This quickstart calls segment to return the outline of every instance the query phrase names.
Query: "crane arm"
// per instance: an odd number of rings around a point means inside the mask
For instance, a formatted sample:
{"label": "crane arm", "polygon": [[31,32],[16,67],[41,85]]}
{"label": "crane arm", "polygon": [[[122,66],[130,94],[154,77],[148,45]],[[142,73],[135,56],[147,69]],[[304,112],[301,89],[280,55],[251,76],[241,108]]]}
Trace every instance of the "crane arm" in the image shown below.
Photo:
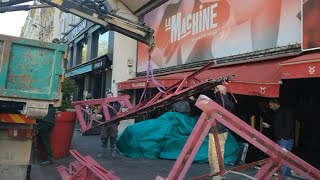
{"label": "crane arm", "polygon": [[71,13],[75,15],[93,22],[105,27],[109,27],[110,29],[120,33],[134,39],[147,45],[151,48],[155,45],[153,34],[154,30],[143,23],[130,20],[126,18],[120,16],[108,11],[107,5],[105,1],[78,0],[42,0],[42,2],[46,3],[59,9],[64,12]]}
{"label": "crane arm", "polygon": [[154,30],[143,23],[138,21],[133,21],[126,18],[118,15],[109,10],[108,3],[104,0],[41,0],[42,5],[15,5],[30,1],[31,0],[11,0],[4,2],[0,0],[0,13],[15,11],[20,11],[33,9],[38,8],[45,8],[49,7],[48,5],[55,7],[59,9],[64,12],[73,14],[87,20],[105,27],[134,39],[147,45],[151,50],[155,44],[153,33],[154,35]]}

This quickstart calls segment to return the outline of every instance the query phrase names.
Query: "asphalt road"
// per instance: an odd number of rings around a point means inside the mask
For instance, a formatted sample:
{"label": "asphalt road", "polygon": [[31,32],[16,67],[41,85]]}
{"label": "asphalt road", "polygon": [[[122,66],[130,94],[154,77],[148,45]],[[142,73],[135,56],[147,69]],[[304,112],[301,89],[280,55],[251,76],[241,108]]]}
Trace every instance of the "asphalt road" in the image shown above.
{"label": "asphalt road", "polygon": [[[107,170],[113,170],[117,176],[124,180],[151,180],[159,175],[163,177],[167,177],[175,161],[159,159],[134,159],[122,156],[118,154],[116,158],[111,158],[111,152],[108,157],[104,159],[99,159],[95,157],[99,150],[100,140],[99,136],[96,135],[92,136],[81,136],[79,132],[75,132],[73,138],[72,145],[71,149],[75,149],[84,156],[89,155],[91,156]],[[51,165],[40,165],[35,151],[31,173],[31,180],[60,180],[61,178],[59,174],[55,168],[62,165],[67,166],[76,159],[71,155],[66,158],[53,161],[55,163]],[[188,171],[185,179],[191,179],[198,176],[206,174],[210,171],[209,164],[205,163],[200,164],[195,162]],[[242,176],[231,174],[227,174],[225,179],[249,179]],[[247,169],[244,173],[252,175],[257,171],[254,169]]]}

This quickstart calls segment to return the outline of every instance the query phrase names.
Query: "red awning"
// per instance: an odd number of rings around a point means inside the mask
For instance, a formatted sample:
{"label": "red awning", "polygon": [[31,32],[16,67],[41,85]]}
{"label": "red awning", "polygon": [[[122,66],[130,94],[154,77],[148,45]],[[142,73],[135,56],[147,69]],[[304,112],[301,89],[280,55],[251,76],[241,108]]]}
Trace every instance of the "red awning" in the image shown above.
{"label": "red awning", "polygon": [[280,63],[281,69],[280,67],[281,77],[283,79],[290,79],[303,78],[307,78],[320,77],[320,53],[314,53],[312,54],[307,54],[285,61]]}
{"label": "red awning", "polygon": [[[255,96],[270,97],[279,97],[279,92],[280,82],[279,63],[284,61],[288,59],[278,59],[276,60],[272,60],[250,63],[228,66],[216,67],[208,70],[204,72],[197,76],[197,78],[205,80],[211,78],[216,78],[233,74],[236,76],[226,85],[229,87],[229,91],[235,94],[251,95]],[[193,72],[182,72],[156,77],[156,80],[161,84],[166,87],[168,87],[192,73]],[[145,88],[146,82],[145,77],[141,77],[118,83],[118,89],[138,89]]]}

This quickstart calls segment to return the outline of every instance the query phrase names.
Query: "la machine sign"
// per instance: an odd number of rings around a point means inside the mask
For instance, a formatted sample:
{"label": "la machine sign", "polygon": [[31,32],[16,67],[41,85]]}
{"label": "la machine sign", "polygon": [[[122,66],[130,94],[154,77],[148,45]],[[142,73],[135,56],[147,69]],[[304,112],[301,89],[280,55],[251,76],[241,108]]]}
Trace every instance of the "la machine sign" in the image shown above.
{"label": "la machine sign", "polygon": [[165,19],[165,31],[170,31],[171,36],[170,37],[171,43],[178,41],[186,37],[191,35],[193,36],[206,31],[211,30],[212,30],[213,33],[217,33],[216,29],[217,27],[217,23],[214,19],[218,16],[215,10],[217,8],[218,4],[219,3],[215,3],[209,6],[210,7],[205,8],[204,9],[202,5],[200,5],[199,11],[192,13],[187,14],[185,17],[182,17],[182,13],[178,12],[177,14]]}
{"label": "la machine sign", "polygon": [[[240,0],[236,1],[224,0],[170,0],[157,8],[146,14],[143,18],[144,22],[155,30],[155,38],[156,44],[151,54],[153,66],[153,68],[163,68],[201,61],[208,60],[245,53],[278,47],[301,42],[301,21],[297,16],[301,10],[301,4],[300,0],[256,0],[246,1]],[[148,67],[148,47],[141,43],[138,44],[138,55],[137,72],[146,71]]]}

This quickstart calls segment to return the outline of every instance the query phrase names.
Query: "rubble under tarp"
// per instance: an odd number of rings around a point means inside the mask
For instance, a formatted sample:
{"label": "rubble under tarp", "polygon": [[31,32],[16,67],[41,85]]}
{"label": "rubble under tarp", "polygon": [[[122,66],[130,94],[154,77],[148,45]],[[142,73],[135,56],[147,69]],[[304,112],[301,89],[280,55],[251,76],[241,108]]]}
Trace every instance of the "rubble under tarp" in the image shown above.
{"label": "rubble under tarp", "polygon": [[[198,117],[191,117],[185,114],[174,112],[168,112],[157,118],[148,120],[134,124],[126,128],[124,132],[119,136],[117,146],[119,151],[122,155],[134,158],[150,158],[177,159],[190,134],[198,119]],[[224,160],[225,164],[234,165],[238,159],[240,150],[238,143],[230,133],[229,134],[225,146],[225,153]],[[200,148],[194,160],[196,162],[208,162],[208,135]]]}

